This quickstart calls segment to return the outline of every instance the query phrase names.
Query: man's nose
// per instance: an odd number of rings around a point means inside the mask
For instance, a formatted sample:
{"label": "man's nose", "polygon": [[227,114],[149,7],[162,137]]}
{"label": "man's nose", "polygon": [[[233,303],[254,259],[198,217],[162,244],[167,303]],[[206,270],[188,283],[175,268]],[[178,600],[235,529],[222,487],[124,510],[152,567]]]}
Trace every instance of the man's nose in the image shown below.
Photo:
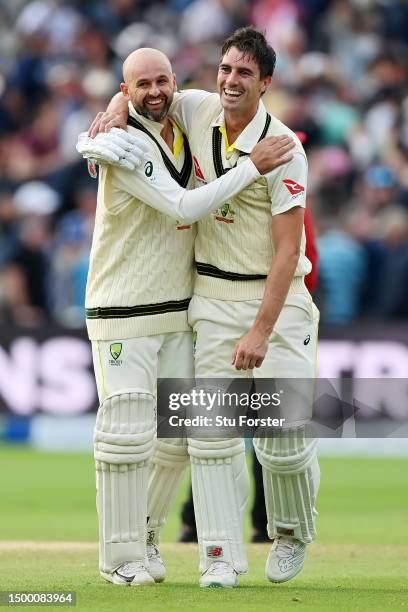
{"label": "man's nose", "polygon": [[153,83],[150,88],[149,91],[149,95],[152,97],[158,97],[160,94],[160,90],[157,84],[155,83]]}
{"label": "man's nose", "polygon": [[237,84],[238,80],[238,75],[237,71],[233,70],[228,74],[226,81],[226,84],[231,85]]}

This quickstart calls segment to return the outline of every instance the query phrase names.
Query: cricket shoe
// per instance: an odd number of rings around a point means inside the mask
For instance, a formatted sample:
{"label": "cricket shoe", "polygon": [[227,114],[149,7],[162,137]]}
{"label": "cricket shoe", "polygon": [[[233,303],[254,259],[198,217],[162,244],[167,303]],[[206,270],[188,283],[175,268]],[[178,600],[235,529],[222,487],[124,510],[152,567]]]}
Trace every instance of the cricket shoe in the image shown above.
{"label": "cricket shoe", "polygon": [[148,571],[156,583],[164,582],[166,575],[166,569],[163,561],[160,555],[158,548],[153,544],[147,544]]}
{"label": "cricket shoe", "polygon": [[221,561],[217,561],[212,563],[204,573],[200,576],[200,587],[207,588],[205,587],[210,587],[233,588],[238,586],[237,573],[230,563]]}
{"label": "cricket shoe", "polygon": [[110,573],[101,572],[101,575],[108,581],[118,585],[129,586],[133,586],[152,585],[156,583],[153,578],[149,573],[143,561],[136,561],[132,562],[126,562],[122,564],[114,571]]}
{"label": "cricket shoe", "polygon": [[306,545],[302,542],[292,537],[286,536],[275,537],[268,557],[265,570],[267,579],[272,582],[278,583],[287,581],[293,578],[302,570],[306,553]]}

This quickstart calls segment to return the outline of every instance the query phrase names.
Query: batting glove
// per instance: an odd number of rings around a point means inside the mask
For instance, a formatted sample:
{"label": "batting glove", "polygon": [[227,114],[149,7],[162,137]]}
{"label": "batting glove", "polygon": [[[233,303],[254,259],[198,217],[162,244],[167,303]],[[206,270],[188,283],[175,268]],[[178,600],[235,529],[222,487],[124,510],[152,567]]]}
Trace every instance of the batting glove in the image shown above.
{"label": "batting glove", "polygon": [[145,155],[149,149],[145,142],[140,138],[136,137],[124,130],[117,128],[113,128],[109,133],[99,133],[96,137],[92,139],[87,136],[86,132],[80,134],[76,147],[77,151],[85,158],[94,160],[99,164],[105,164],[119,166],[129,170],[133,170],[141,165],[144,160]]}

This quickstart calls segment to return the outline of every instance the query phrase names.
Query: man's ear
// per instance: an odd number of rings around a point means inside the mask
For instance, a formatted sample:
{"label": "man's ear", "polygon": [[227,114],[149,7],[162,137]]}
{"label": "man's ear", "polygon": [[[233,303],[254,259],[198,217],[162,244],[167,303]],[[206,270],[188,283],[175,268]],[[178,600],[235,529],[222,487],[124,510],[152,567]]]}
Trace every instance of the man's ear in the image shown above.
{"label": "man's ear", "polygon": [[173,72],[172,77],[173,91],[176,92],[177,90],[177,85],[176,74],[174,73]]}
{"label": "man's ear", "polygon": [[127,84],[122,82],[120,85],[120,89],[122,93],[126,100],[129,100],[130,98],[129,93],[129,89]]}
{"label": "man's ear", "polygon": [[272,80],[272,78],[271,76],[267,76],[262,79],[261,80],[261,94],[265,93],[265,92],[271,84]]}

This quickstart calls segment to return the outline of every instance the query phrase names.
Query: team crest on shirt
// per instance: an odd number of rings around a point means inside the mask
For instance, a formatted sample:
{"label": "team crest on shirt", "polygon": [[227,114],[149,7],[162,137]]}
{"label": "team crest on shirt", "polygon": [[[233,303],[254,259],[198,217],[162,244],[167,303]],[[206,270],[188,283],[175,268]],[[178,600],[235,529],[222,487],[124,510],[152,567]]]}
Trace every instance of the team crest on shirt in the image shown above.
{"label": "team crest on shirt", "polygon": [[226,223],[230,224],[234,223],[234,219],[235,211],[234,212],[229,203],[225,203],[223,206],[215,210],[213,213],[215,220]]}
{"label": "team crest on shirt", "polygon": [[122,360],[120,359],[119,358],[122,352],[123,345],[119,342],[115,342],[110,345],[110,355],[114,358],[109,360],[109,364],[114,366],[118,366],[122,365]]}

